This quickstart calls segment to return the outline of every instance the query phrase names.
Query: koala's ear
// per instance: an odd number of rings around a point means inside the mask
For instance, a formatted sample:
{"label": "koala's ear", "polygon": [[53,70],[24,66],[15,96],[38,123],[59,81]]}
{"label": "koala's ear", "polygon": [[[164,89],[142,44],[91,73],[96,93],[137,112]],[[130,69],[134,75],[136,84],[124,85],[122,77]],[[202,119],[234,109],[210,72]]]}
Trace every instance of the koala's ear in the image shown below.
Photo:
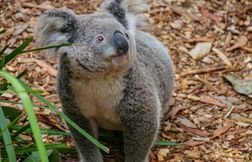
{"label": "koala's ear", "polygon": [[64,43],[71,43],[71,41],[76,33],[76,31],[78,27],[78,23],[77,16],[72,10],[62,9],[54,9],[46,12],[39,18],[37,25],[35,28],[35,36],[37,40],[37,44],[40,46],[45,46]]}
{"label": "koala's ear", "polygon": [[139,16],[143,11],[147,10],[148,6],[145,0],[106,0],[102,3],[101,8],[102,10],[106,10],[107,11],[115,17],[125,28],[134,33],[136,27],[140,26],[143,22],[142,23],[143,19]]}

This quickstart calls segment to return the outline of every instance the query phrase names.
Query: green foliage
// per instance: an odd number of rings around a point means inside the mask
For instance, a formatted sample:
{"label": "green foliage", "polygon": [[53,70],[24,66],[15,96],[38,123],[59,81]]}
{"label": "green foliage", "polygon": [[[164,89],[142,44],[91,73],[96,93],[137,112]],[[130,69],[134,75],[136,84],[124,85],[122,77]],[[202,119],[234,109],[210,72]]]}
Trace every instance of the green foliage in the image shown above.
{"label": "green foliage", "polygon": [[[27,114],[28,124],[20,125],[17,124],[21,116],[22,112],[17,109],[11,107],[3,106],[0,107],[0,161],[3,162],[7,161],[11,162],[15,162],[19,160],[27,162],[34,161],[48,162],[49,161],[60,162],[60,152],[67,153],[76,153],[76,151],[67,147],[66,144],[45,144],[42,140],[42,134],[53,135],[70,136],[69,132],[60,131],[56,130],[40,128],[33,108],[37,107],[45,109],[49,109],[55,112],[87,138],[98,147],[108,153],[108,149],[82,129],[70,119],[65,115],[62,112],[58,111],[56,107],[44,98],[36,91],[35,91],[26,84],[21,79],[22,76],[26,75],[26,71],[22,72],[18,75],[16,77],[7,72],[3,70],[6,64],[12,60],[18,55],[24,53],[43,50],[51,48],[58,48],[62,46],[67,46],[71,44],[66,44],[56,45],[45,47],[28,50],[25,50],[29,45],[32,41],[32,38],[25,41],[11,52],[6,55],[6,50],[10,47],[7,45],[0,50],[0,95],[8,91],[15,93],[21,98],[21,102],[13,102],[6,100],[0,100],[0,106],[2,102],[3,103],[9,103],[9,105],[13,105],[14,107],[18,104],[23,104],[25,113]],[[30,96],[34,96],[46,106],[35,105],[30,98]],[[21,134],[30,134],[33,138],[33,142],[22,138]]]}
{"label": "green foliage", "polygon": [[8,121],[5,117],[2,109],[0,106],[0,125],[1,131],[3,135],[4,146],[5,146],[7,154],[8,154],[8,158],[10,162],[16,162],[16,156],[13,145],[12,146],[12,141],[11,136],[9,130],[7,126],[8,126]]}

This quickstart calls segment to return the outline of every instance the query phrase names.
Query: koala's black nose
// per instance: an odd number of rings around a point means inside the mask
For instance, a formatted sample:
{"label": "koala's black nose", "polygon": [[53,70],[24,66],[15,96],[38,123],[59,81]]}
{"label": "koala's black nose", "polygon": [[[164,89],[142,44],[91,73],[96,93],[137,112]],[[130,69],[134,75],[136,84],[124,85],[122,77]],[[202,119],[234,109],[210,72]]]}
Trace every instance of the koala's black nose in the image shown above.
{"label": "koala's black nose", "polygon": [[115,47],[116,51],[117,49],[117,54],[122,55],[122,54],[126,54],[127,53],[129,49],[129,45],[128,42],[125,37],[121,32],[117,31],[116,31],[113,36],[113,43]]}

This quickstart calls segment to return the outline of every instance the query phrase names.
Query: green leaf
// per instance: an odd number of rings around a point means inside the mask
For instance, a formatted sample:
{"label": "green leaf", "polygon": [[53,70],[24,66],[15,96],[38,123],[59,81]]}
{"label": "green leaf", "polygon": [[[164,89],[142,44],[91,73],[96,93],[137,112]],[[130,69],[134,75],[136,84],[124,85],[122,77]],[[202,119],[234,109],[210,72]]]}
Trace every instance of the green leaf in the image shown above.
{"label": "green leaf", "polygon": [[[19,148],[18,148],[15,150],[17,155],[21,155],[25,153],[28,153],[33,152],[38,150],[37,146],[36,145],[32,145],[30,146]],[[58,150],[70,148],[65,144],[45,144],[46,151],[47,150],[54,149]]]}
{"label": "green leaf", "polygon": [[7,121],[6,123],[6,119],[3,112],[2,108],[0,106],[0,127],[2,132],[3,130],[3,138],[5,146],[6,151],[8,156],[9,161],[12,162],[16,162],[16,156],[13,145],[12,146],[12,142],[9,130],[7,126],[8,126]]}
{"label": "green leaf", "polygon": [[18,132],[15,132],[12,136],[12,138],[15,138],[16,137],[23,132],[29,128],[30,128],[30,124],[27,124],[21,127],[21,128],[16,131]]}
{"label": "green leaf", "polygon": [[22,53],[26,53],[31,52],[44,50],[49,49],[55,48],[59,48],[65,46],[70,46],[73,44],[69,43],[61,43],[63,44],[56,45],[52,45],[39,48],[32,49],[28,50],[22,51]]}
{"label": "green leaf", "polygon": [[[66,132],[57,130],[49,129],[45,129],[41,128],[41,132],[42,134],[53,135],[59,135],[66,136],[70,136],[70,132]],[[12,130],[18,131],[18,130],[23,128],[23,126],[16,125],[12,125],[8,128]],[[29,128],[28,128],[23,131],[27,133],[32,133],[31,129]]]}
{"label": "green leaf", "polygon": [[6,50],[9,46],[10,45],[6,45],[0,52],[0,56],[2,56]]}
{"label": "green leaf", "polygon": [[181,143],[174,141],[157,141],[156,140],[155,145],[160,146],[175,146]]}
{"label": "green leaf", "polygon": [[31,128],[33,132],[33,136],[35,140],[39,152],[41,157],[41,161],[44,162],[48,162],[48,158],[46,156],[46,150],[44,144],[42,140],[41,133],[39,127],[31,101],[28,95],[25,91],[25,89],[19,81],[19,80],[6,72],[0,70],[0,75],[2,75],[5,79],[9,81],[15,89],[20,97],[22,101],[31,126]]}
{"label": "green leaf", "polygon": [[[1,87],[0,91],[0,95],[6,92],[7,89],[8,91],[8,87],[10,84],[6,82],[3,82],[1,79],[0,81],[2,81],[2,83],[0,83],[1,84],[3,85],[0,85]],[[27,70],[25,70],[21,72],[16,78],[20,79],[22,77],[27,74]],[[1,68],[1,64],[0,66]]]}
{"label": "green leaf", "polygon": [[20,79],[21,78],[25,75],[27,74],[27,70],[22,71],[19,75],[18,73],[18,76],[16,78]]}
{"label": "green leaf", "polygon": [[55,112],[56,113],[61,117],[69,124],[74,128],[77,130],[85,137],[91,142],[95,145],[102,150],[107,153],[109,153],[109,148],[108,148],[102,144],[93,137],[90,135],[84,130],[69,118],[62,112],[58,111],[56,107],[54,106],[48,101],[40,95],[37,93],[32,92],[32,89],[27,86],[26,84],[21,81],[26,90],[28,90],[32,95],[38,99],[43,103],[47,105],[50,110]]}
{"label": "green leaf", "polygon": [[6,118],[8,118],[11,122],[15,120],[16,118],[20,116],[22,112],[20,110],[13,108],[5,106],[2,106],[2,109],[4,113]]}
{"label": "green leaf", "polygon": [[21,54],[24,49],[31,43],[33,39],[31,38],[30,38],[24,42],[18,47],[16,48],[9,54],[4,58],[4,65],[6,64],[18,55]]}

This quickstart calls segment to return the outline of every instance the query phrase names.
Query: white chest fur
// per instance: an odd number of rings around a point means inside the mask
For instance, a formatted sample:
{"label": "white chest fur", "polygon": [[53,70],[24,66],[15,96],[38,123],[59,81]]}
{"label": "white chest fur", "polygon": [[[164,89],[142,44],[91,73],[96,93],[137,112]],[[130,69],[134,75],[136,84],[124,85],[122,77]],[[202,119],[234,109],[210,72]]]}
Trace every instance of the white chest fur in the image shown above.
{"label": "white chest fur", "polygon": [[122,78],[109,78],[107,79],[97,80],[75,79],[71,81],[71,85],[75,96],[75,102],[79,105],[80,113],[86,117],[86,118],[95,120],[97,122],[98,126],[102,127],[106,129],[117,130],[122,130],[120,119],[116,111],[120,101],[123,97],[123,91],[124,87],[123,83]]}

